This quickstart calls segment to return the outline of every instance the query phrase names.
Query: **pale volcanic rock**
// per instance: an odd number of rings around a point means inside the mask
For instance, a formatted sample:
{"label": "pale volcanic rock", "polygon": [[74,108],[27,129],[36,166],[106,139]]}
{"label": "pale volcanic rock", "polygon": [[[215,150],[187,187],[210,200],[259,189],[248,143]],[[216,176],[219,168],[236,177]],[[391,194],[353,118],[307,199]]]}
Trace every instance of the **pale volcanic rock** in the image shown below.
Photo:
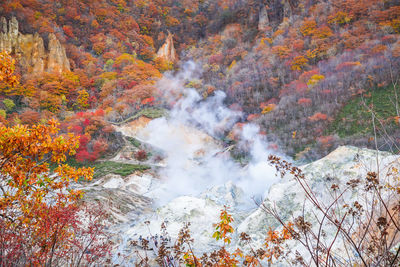
{"label": "pale volcanic rock", "polygon": [[166,60],[174,63],[178,61],[178,57],[174,46],[173,36],[169,31],[165,42],[162,47],[158,50],[157,55],[157,56]]}
{"label": "pale volcanic rock", "polygon": [[70,70],[70,64],[68,58],[67,58],[65,49],[53,33],[49,34],[48,52],[45,48],[44,42],[42,37],[40,37],[38,33],[32,34],[23,34],[19,32],[19,25],[17,19],[13,16],[8,22],[6,18],[2,17],[0,20],[0,51],[5,51],[15,55],[20,65],[29,73],[40,74],[44,72],[59,73]]}
{"label": "pale volcanic rock", "polygon": [[49,34],[49,50],[47,66],[47,72],[56,72],[60,73],[66,70],[70,70],[70,64],[68,58],[67,58],[65,49],[53,33]]}
{"label": "pale volcanic rock", "polygon": [[[360,179],[361,181],[365,178],[368,171],[377,171],[377,157],[378,159],[380,172],[383,178],[393,167],[399,168],[400,164],[400,157],[386,152],[378,152],[374,150],[366,149],[362,149],[350,146],[343,146],[338,148],[322,159],[300,167],[303,171],[305,175],[309,185],[320,201],[326,205],[332,202],[331,194],[328,191],[333,183],[342,186],[352,179]],[[276,207],[277,212],[284,221],[291,221],[295,218],[304,214],[305,218],[310,221],[314,228],[319,226],[313,214],[317,214],[321,220],[322,213],[316,210],[308,201],[304,202],[305,198],[305,194],[297,182],[289,177],[285,177],[282,181],[271,186],[264,201],[264,205],[271,207]],[[259,208],[242,221],[237,228],[237,232],[244,232],[248,233],[258,246],[262,248],[269,226],[272,229],[281,229],[280,225],[271,215],[267,214],[260,208]],[[301,244],[292,241],[289,248],[293,251],[298,251],[304,255],[308,255]],[[340,254],[344,253],[341,239],[337,240],[334,247],[332,248],[333,252]],[[335,236],[336,229],[329,225],[325,227],[326,235],[329,240]],[[353,201],[364,198],[357,194],[353,194],[349,193],[344,195],[345,201]]]}
{"label": "pale volcanic rock", "polygon": [[267,8],[264,6],[263,6],[259,14],[258,30],[262,31],[266,29],[269,25],[269,19],[267,11]]}
{"label": "pale volcanic rock", "polygon": [[124,134],[126,136],[134,137],[135,136],[143,129],[149,124],[152,119],[148,118],[144,116],[140,116],[140,117],[125,124],[121,126],[115,126],[115,129],[120,132]]}

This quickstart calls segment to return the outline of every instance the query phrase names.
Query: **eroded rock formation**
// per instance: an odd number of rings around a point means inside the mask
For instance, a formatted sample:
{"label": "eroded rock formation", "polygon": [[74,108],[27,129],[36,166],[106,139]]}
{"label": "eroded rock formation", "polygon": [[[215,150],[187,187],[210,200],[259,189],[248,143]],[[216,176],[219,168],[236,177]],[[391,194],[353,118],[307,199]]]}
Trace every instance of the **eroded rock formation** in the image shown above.
{"label": "eroded rock formation", "polygon": [[16,56],[21,66],[29,73],[40,74],[44,72],[60,73],[70,70],[70,64],[66,54],[65,49],[53,33],[49,33],[48,51],[45,47],[43,39],[39,34],[23,34],[19,32],[18,22],[16,18],[12,17],[8,22],[6,18],[2,17],[0,20],[0,51],[4,50]]}
{"label": "eroded rock formation", "polygon": [[261,31],[266,29],[269,25],[269,19],[266,7],[264,4],[261,10],[259,15],[258,30],[260,30]]}
{"label": "eroded rock formation", "polygon": [[268,27],[276,28],[280,25],[285,17],[288,18],[292,16],[296,11],[297,7],[298,9],[299,1],[297,0],[263,0],[261,9],[258,15],[258,29],[263,32]]}
{"label": "eroded rock formation", "polygon": [[173,36],[169,31],[165,42],[162,47],[158,50],[157,55],[157,57],[163,58],[166,60],[174,63],[178,61],[178,59],[174,45]]}

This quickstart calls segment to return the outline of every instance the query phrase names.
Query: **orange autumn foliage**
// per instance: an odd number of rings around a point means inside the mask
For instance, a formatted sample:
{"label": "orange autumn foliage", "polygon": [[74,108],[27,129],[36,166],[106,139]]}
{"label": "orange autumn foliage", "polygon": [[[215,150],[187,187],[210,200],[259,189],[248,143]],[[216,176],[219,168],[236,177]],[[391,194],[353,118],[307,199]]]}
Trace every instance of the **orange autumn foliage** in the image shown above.
{"label": "orange autumn foliage", "polygon": [[283,253],[283,246],[286,241],[289,240],[293,239],[293,233],[295,233],[293,227],[293,223],[290,222],[285,225],[281,231],[273,231],[270,229],[267,234],[265,241],[266,253],[262,256],[267,259],[269,263],[272,263],[273,259],[273,258],[278,259],[280,258]]}
{"label": "orange autumn foliage", "polygon": [[[50,210],[60,210],[58,209],[72,205],[83,196],[81,191],[69,188],[70,182],[81,178],[89,180],[93,177],[93,168],[75,168],[64,163],[69,155],[74,155],[79,145],[79,138],[71,134],[60,136],[57,121],[51,120],[47,125],[41,124],[30,127],[21,125],[12,127],[0,126],[0,187],[1,191],[0,200],[0,222],[3,235],[12,233],[21,238],[22,246],[18,253],[28,247],[29,255],[25,255],[35,267],[43,264],[51,248],[56,243],[63,247],[67,245],[66,241],[73,237],[66,227],[59,233],[59,229],[46,227],[46,220],[51,219],[48,214]],[[2,257],[14,258],[6,253],[15,253],[14,259],[19,254],[10,248]],[[52,239],[57,237],[57,242]]]}
{"label": "orange autumn foliage", "polygon": [[308,118],[310,121],[314,122],[318,121],[322,121],[327,120],[328,117],[326,116],[328,115],[318,112]]}
{"label": "orange autumn foliage", "polygon": [[228,233],[232,233],[235,231],[234,230],[230,224],[234,221],[233,217],[227,212],[227,207],[225,207],[222,211],[221,209],[220,219],[221,221],[217,224],[215,225],[216,229],[216,230],[213,235],[213,237],[217,240],[222,239],[224,242],[229,244],[231,242],[231,238],[228,235]]}
{"label": "orange autumn foliage", "polygon": [[17,85],[19,83],[17,78],[14,73],[15,69],[15,61],[8,53],[4,52],[0,52],[0,85],[2,84],[9,87],[13,87]]}

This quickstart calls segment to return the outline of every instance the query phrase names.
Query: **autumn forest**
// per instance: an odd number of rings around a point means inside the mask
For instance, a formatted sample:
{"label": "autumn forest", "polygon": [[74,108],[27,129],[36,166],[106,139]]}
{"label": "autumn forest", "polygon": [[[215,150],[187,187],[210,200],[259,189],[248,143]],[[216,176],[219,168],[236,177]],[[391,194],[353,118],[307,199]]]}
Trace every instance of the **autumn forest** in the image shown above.
{"label": "autumn forest", "polygon": [[[50,0],[2,0],[0,4],[0,266],[271,266],[398,266],[400,262],[400,182],[396,157],[400,151],[400,3],[396,0]],[[336,153],[341,146],[383,152],[357,152],[347,161],[311,170],[300,166]],[[238,204],[238,195],[249,199],[259,174],[266,176],[274,172],[260,192],[261,200],[252,200],[261,219]],[[185,198],[186,194],[197,198],[180,201],[202,210],[178,219],[163,211],[175,197]],[[300,204],[272,195],[274,183],[280,183],[277,176],[288,179],[297,187],[293,194],[301,194]],[[199,224],[212,232],[207,234],[207,245],[196,245],[197,236],[190,223],[199,222],[198,213],[208,214],[214,224]],[[354,176],[346,164],[351,160],[364,159],[364,154],[373,159],[375,165],[363,173]],[[161,224],[161,229],[154,230],[150,219],[140,221],[142,214],[154,214],[165,220],[180,222],[179,231]],[[241,189],[232,195],[234,202],[223,202],[216,187],[230,180]],[[204,194],[216,204],[212,209],[202,202]],[[251,168],[259,163],[257,155],[262,155],[264,169]],[[179,191],[179,185],[199,188]],[[129,239],[121,237],[119,231],[127,231]],[[251,226],[255,219],[263,230]],[[351,154],[344,154],[334,160],[342,160]],[[181,182],[190,176],[192,183]]]}

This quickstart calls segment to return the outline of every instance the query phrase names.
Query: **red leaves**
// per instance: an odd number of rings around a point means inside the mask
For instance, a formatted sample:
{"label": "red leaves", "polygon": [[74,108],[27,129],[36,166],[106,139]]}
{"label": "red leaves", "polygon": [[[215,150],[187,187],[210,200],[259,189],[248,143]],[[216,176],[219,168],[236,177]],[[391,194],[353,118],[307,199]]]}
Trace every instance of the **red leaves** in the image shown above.
{"label": "red leaves", "polygon": [[[69,187],[70,181],[81,178],[89,180],[93,177],[93,168],[74,168],[66,164],[61,164],[66,160],[66,156],[75,154],[78,144],[78,138],[72,134],[64,135],[59,135],[58,123],[50,120],[47,125],[35,125],[31,127],[18,125],[11,128],[1,126],[0,131],[0,162],[1,166],[0,181],[9,186],[3,187],[0,197],[0,255],[0,262],[10,265],[51,265],[52,259],[60,261],[78,257],[79,250],[71,250],[75,244],[83,242],[79,241],[89,233],[81,230],[86,226],[91,227],[92,221],[85,221],[84,227],[79,221],[89,210],[79,210],[75,204],[82,196],[82,192]],[[107,247],[93,242],[82,247],[92,247],[100,251],[106,251]],[[50,171],[50,164],[56,165],[55,171]],[[94,222],[98,230],[102,230],[98,222]],[[102,232],[96,231],[96,237],[102,236]]]}
{"label": "red leaves", "polygon": [[68,25],[64,25],[63,28],[64,33],[69,37],[71,38],[75,38],[75,35],[74,35],[72,27]]}
{"label": "red leaves", "polygon": [[89,125],[90,123],[90,121],[87,117],[83,122],[83,124],[85,127]]}
{"label": "red leaves", "polygon": [[93,145],[93,149],[94,153],[99,154],[101,154],[107,150],[108,146],[107,141],[104,139],[98,139],[97,141],[96,139]]}
{"label": "red leaves", "polygon": [[250,122],[255,120],[260,117],[260,114],[249,114],[247,118],[248,121]]}
{"label": "red leaves", "polygon": [[218,53],[218,54],[211,55],[208,60],[208,61],[210,65],[215,64],[219,65],[223,63],[224,57],[222,53]]}
{"label": "red leaves", "polygon": [[326,116],[328,115],[318,112],[308,118],[310,121],[315,122],[323,120],[327,120],[328,117]]}
{"label": "red leaves", "polygon": [[[79,207],[75,205],[59,206],[61,205],[47,206],[40,206],[31,210],[31,216],[39,219],[25,229],[21,229],[18,231],[11,231],[10,227],[6,224],[4,220],[0,219],[0,248],[1,254],[0,261],[14,265],[25,265],[24,260],[31,265],[42,266],[50,261],[68,264],[77,264],[79,260],[85,265],[97,262],[97,263],[104,262],[106,258],[110,256],[110,245],[105,234],[105,225],[103,224],[104,212],[100,207],[89,207],[85,205]],[[80,222],[85,217],[85,223]]]}
{"label": "red leaves", "polygon": [[148,156],[146,151],[144,150],[140,150],[136,152],[135,155],[135,159],[140,160],[138,161],[143,161],[147,159]]}
{"label": "red leaves", "polygon": [[104,120],[104,110],[99,109],[93,112],[80,112],[76,113],[75,117],[70,118],[65,128],[74,133],[79,135],[80,139],[80,143],[79,148],[77,152],[76,158],[79,162],[90,161],[94,161],[107,152],[108,147],[107,140],[111,134],[113,134],[114,130],[112,126]]}
{"label": "red leaves", "polygon": [[79,144],[80,142],[79,147],[82,148],[86,148],[87,145],[90,140],[88,136],[86,135],[80,135],[79,138]]}
{"label": "red leaves", "polygon": [[152,105],[154,102],[155,98],[153,97],[148,97],[150,98],[146,98],[141,101],[141,104],[144,105]]}
{"label": "red leaves", "polygon": [[318,143],[325,149],[326,149],[330,148],[333,144],[335,140],[334,136],[322,136],[317,138]]}
{"label": "red leaves", "polygon": [[344,62],[342,63],[338,65],[337,64],[336,71],[346,72],[351,71],[354,67],[361,66],[361,63],[359,62]]}
{"label": "red leaves", "polygon": [[80,149],[78,153],[77,153],[75,157],[78,162],[83,162],[90,161],[91,157],[90,153],[85,149]]}
{"label": "red leaves", "polygon": [[297,103],[300,105],[305,106],[311,106],[312,102],[313,101],[309,98],[300,98]]}
{"label": "red leaves", "polygon": [[82,134],[83,127],[82,129],[82,127],[78,125],[73,125],[71,129],[74,134]]}

